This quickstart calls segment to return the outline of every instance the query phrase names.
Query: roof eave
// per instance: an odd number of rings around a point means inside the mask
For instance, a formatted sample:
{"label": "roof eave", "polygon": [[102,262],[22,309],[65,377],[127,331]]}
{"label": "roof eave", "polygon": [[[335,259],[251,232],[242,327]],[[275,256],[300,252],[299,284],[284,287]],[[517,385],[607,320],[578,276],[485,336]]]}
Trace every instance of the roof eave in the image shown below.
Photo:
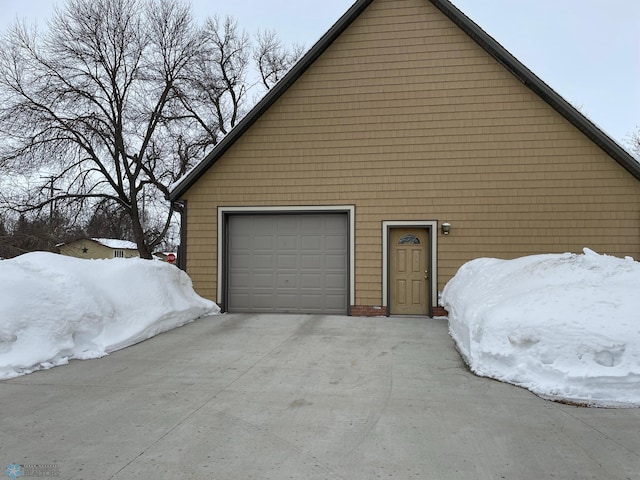
{"label": "roof eave", "polygon": [[367,7],[374,0],[357,0],[351,7],[309,50],[291,69],[250,111],[216,146],[208,155],[177,183],[175,187],[170,193],[170,201],[179,200],[190,187],[229,149],[257,120],[317,59]]}
{"label": "roof eave", "polygon": [[640,180],[640,162],[636,161],[625,149],[586,117],[512,55],[498,42],[481,28],[448,0],[428,0],[436,7],[517,78],[589,138],[637,179]]}

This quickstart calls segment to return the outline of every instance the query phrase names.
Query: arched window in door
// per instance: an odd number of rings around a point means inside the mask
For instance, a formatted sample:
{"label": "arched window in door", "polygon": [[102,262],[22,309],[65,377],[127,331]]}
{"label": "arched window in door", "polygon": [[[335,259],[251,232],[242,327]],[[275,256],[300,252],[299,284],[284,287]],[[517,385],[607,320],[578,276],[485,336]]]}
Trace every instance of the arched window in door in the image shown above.
{"label": "arched window in door", "polygon": [[410,234],[406,234],[401,237],[398,241],[398,245],[418,245],[421,243],[419,238],[414,235]]}

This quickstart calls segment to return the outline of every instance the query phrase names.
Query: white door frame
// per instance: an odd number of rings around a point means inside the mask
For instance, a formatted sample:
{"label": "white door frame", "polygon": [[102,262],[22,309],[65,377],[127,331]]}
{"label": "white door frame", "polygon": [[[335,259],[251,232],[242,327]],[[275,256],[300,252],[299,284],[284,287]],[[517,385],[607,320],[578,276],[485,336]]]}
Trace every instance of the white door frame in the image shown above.
{"label": "white door frame", "polygon": [[348,240],[349,244],[348,249],[348,283],[349,281],[348,290],[347,312],[349,313],[352,305],[355,299],[355,205],[331,205],[327,206],[253,206],[231,207],[218,207],[217,224],[217,299],[223,299],[223,293],[225,246],[224,238],[225,233],[225,217],[229,214],[239,213],[244,214],[252,214],[307,213],[346,213],[348,218]]}
{"label": "white door frame", "polygon": [[395,228],[426,228],[430,230],[429,241],[429,265],[430,299],[429,303],[432,310],[437,304],[438,299],[437,284],[437,250],[438,224],[437,220],[426,220],[422,221],[382,221],[382,228],[382,307],[389,313],[389,263],[390,259],[389,250],[389,237],[390,229]]}

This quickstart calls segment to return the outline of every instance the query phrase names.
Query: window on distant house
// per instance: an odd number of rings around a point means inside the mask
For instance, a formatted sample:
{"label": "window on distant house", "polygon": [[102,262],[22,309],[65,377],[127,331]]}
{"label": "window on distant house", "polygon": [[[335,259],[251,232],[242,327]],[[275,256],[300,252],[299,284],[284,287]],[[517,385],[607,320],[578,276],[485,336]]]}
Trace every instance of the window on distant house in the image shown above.
{"label": "window on distant house", "polygon": [[113,255],[114,258],[125,258],[125,254],[124,250],[114,250]]}

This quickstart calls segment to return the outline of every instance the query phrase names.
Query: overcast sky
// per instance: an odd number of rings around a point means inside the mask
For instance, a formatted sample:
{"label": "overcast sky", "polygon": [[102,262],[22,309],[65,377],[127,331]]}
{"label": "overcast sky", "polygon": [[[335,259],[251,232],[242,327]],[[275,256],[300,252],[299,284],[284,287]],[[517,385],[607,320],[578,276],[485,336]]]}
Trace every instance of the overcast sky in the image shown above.
{"label": "overcast sky", "polygon": [[[452,0],[455,5],[513,54],[531,70],[614,138],[621,142],[631,133],[640,127],[640,0]],[[198,0],[192,0],[194,11],[199,17],[232,14],[249,33],[255,33],[259,29],[274,29],[287,44],[300,43],[310,48],[352,4],[352,0]],[[3,31],[16,17],[30,22],[40,22],[50,17],[54,4],[63,5],[63,0],[0,0],[0,27]]]}

